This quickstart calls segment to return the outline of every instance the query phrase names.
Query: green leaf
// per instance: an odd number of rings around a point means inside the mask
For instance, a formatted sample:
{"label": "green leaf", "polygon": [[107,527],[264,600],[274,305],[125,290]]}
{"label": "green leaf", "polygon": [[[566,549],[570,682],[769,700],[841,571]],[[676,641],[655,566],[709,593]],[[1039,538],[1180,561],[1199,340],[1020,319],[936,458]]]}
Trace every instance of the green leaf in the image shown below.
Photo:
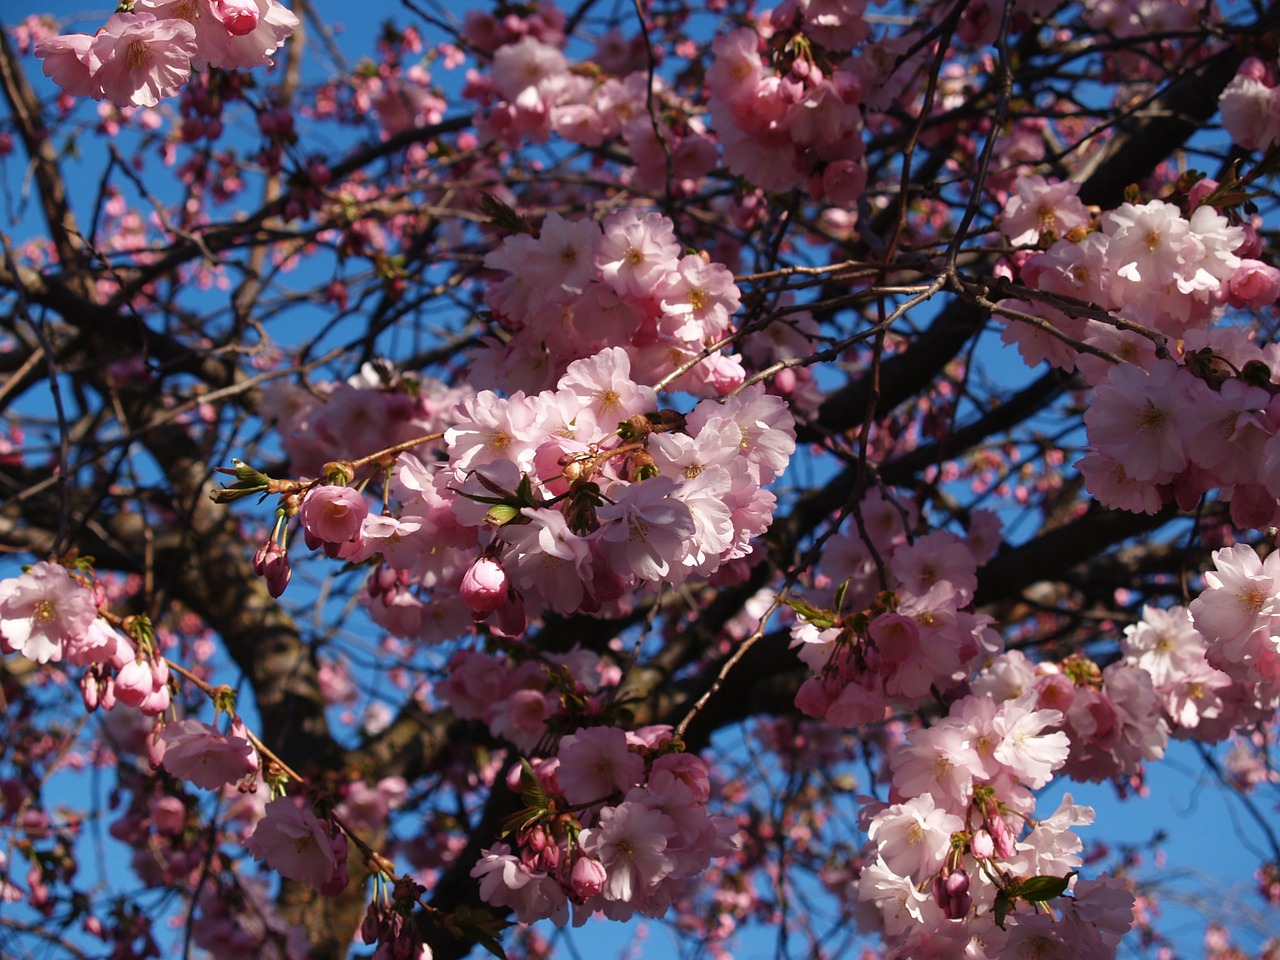
{"label": "green leaf", "polygon": [[1005,930],[1005,920],[1009,911],[1013,904],[1011,899],[1006,892],[1002,890],[998,890],[994,906],[994,918],[998,927]]}
{"label": "green leaf", "polygon": [[827,629],[835,625],[835,617],[832,612],[818,609],[801,600],[788,597],[781,601],[789,606],[803,619],[820,629]]}
{"label": "green leaf", "polygon": [[1071,880],[1078,872],[1073,871],[1064,877],[1042,876],[1029,877],[1021,881],[1018,885],[1015,894],[1019,898],[1034,902],[1043,902],[1061,896],[1066,890]]}
{"label": "green leaf", "polygon": [[834,599],[834,605],[837,615],[843,609],[844,601],[847,591],[851,581],[851,577],[845,579],[837,589]]}
{"label": "green leaf", "polygon": [[487,513],[485,518],[487,523],[497,526],[502,526],[510,522],[520,515],[519,509],[509,504],[504,503],[500,503],[492,506]]}
{"label": "green leaf", "polygon": [[482,212],[489,216],[494,224],[507,232],[527,234],[531,236],[537,236],[536,231],[510,206],[490,193],[482,193],[480,197],[480,204]]}
{"label": "green leaf", "polygon": [[488,911],[463,904],[458,907],[450,918],[450,926],[456,928],[461,937],[483,946],[488,952],[502,960],[508,959],[498,939],[502,930],[514,924],[500,919]]}
{"label": "green leaf", "polygon": [[546,812],[549,808],[548,799],[535,772],[528,760],[522,757],[520,761],[521,771],[520,775],[521,797],[528,806]]}

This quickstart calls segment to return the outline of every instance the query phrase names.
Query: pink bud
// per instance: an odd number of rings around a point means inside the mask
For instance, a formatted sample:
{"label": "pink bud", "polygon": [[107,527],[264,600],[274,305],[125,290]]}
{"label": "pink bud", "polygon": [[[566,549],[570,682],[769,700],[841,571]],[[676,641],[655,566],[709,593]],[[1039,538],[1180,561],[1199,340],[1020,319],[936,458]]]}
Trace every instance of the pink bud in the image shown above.
{"label": "pink bud", "polygon": [[391,593],[398,583],[398,571],[382,563],[370,577],[367,586],[370,596],[375,599]]}
{"label": "pink bud", "polygon": [[1209,177],[1204,177],[1193,185],[1188,194],[1188,210],[1193,211],[1199,207],[1210,194],[1220,186],[1219,182]]}
{"label": "pink bud", "polygon": [[934,878],[931,890],[935,901],[949,919],[962,919],[967,915],[972,904],[968,891],[969,879],[963,868],[953,872],[944,879],[941,875]]}
{"label": "pink bud", "polygon": [[171,695],[167,685],[154,689],[138,706],[140,712],[148,716],[159,716],[167,711],[171,703]]}
{"label": "pink bud", "polygon": [[82,678],[80,684],[83,702],[87,712],[91,712],[98,707],[100,700],[100,687],[97,675],[88,671]]}
{"label": "pink bud", "polygon": [[993,815],[989,815],[986,819],[986,826],[993,842],[996,855],[1001,859],[1006,860],[1011,859],[1016,853],[1015,839],[1011,834],[1007,824],[1004,819],[993,811]]}
{"label": "pink bud", "polygon": [[153,691],[151,668],[147,661],[135,658],[122,666],[115,678],[115,698],[129,707],[138,707]]}
{"label": "pink bud", "polygon": [[774,379],[774,385],[780,395],[787,397],[791,395],[795,388],[797,381],[796,372],[791,368],[785,368],[778,371]]}
{"label": "pink bud", "polygon": [[1244,60],[1238,69],[1237,74],[1269,85],[1269,72],[1265,63],[1256,57],[1250,56]]}
{"label": "pink bud", "polygon": [[99,699],[99,706],[105,711],[110,711],[114,706],[116,702],[116,697],[114,685],[114,678],[108,674],[101,680]]}
{"label": "pink bud", "polygon": [[1233,252],[1242,259],[1256,259],[1262,256],[1263,248],[1262,239],[1258,232],[1251,224],[1244,223],[1239,226],[1244,234],[1244,240]]}
{"label": "pink bud", "polygon": [[252,32],[257,28],[259,20],[259,10],[254,0],[213,0],[211,5],[214,17],[234,36],[243,36]]}
{"label": "pink bud", "polygon": [[324,883],[320,885],[317,889],[321,896],[332,898],[339,896],[344,893],[349,883],[349,874],[347,866],[348,854],[348,844],[346,836],[339,831],[330,836],[330,844],[335,860],[335,867],[333,875]]}
{"label": "pink bud", "polygon": [[574,863],[571,874],[571,884],[575,895],[583,899],[587,899],[600,893],[607,878],[607,873],[603,865],[599,862],[586,856],[580,856]]}
{"label": "pink bud", "polygon": [[291,578],[291,568],[286,554],[275,540],[267,540],[256,553],[254,560],[254,572],[265,578],[268,591],[274,599],[282,595]]}
{"label": "pink bud", "polygon": [[[228,738],[238,738],[251,743],[245,723],[237,716],[230,724],[227,734]],[[260,770],[259,752],[255,749],[244,759],[251,773]]]}
{"label": "pink bud", "polygon": [[167,744],[161,735],[164,728],[157,724],[146,738],[146,747],[148,760],[153,768],[159,769],[163,761]]}
{"label": "pink bud", "polygon": [[507,577],[501,566],[495,561],[487,557],[481,557],[473,563],[464,576],[460,589],[461,598],[476,617],[484,617],[503,606],[507,600]]}
{"label": "pink bud", "polygon": [[370,902],[360,928],[360,936],[363,943],[370,945],[377,943],[379,938],[380,922],[379,912],[375,902]]}
{"label": "pink bud", "polygon": [[510,601],[500,607],[494,622],[490,625],[492,630],[499,635],[511,638],[517,638],[522,636],[527,626],[527,614],[522,600],[518,594],[513,594]]}
{"label": "pink bud", "polygon": [[992,857],[994,853],[994,843],[990,835],[984,830],[979,830],[974,833],[971,843],[971,851],[974,857],[980,859],[988,859]]}

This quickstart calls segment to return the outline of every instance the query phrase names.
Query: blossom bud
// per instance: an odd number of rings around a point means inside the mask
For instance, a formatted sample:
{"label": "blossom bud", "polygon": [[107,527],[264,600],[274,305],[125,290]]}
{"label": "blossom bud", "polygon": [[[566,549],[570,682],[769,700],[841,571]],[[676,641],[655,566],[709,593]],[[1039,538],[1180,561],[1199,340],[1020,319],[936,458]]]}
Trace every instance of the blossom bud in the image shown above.
{"label": "blossom bud", "polygon": [[473,563],[464,576],[460,589],[461,598],[476,618],[482,618],[498,609],[507,602],[507,577],[502,567],[493,558],[481,557]]}
{"label": "blossom bud", "polygon": [[378,906],[375,902],[371,902],[367,909],[360,928],[360,936],[363,943],[370,946],[378,941],[380,922]]}
{"label": "blossom bud", "polygon": [[275,551],[269,551],[269,556],[264,566],[263,574],[269,594],[274,598],[279,598],[286,589],[291,578],[291,569],[287,555],[273,540],[270,544],[275,547]]}
{"label": "blossom bud", "polygon": [[522,599],[516,594],[510,601],[499,608],[495,621],[491,625],[492,631],[502,636],[513,638],[521,637],[527,626],[527,615]]}
{"label": "blossom bud", "polygon": [[934,878],[931,889],[935,901],[949,919],[963,919],[968,913],[973,901],[968,893],[969,885],[968,875],[962,868],[953,872],[944,879],[941,875]]}
{"label": "blossom bud", "polygon": [[370,598],[377,599],[392,592],[398,582],[398,572],[387,565],[382,563],[370,577],[367,587]]}
{"label": "blossom bud", "polygon": [[171,704],[171,696],[168,686],[166,685],[155,689],[137,706],[140,712],[147,716],[158,716],[166,712]]}
{"label": "blossom bud", "polygon": [[1187,208],[1192,212],[1204,203],[1204,201],[1221,185],[1218,181],[1208,177],[1204,177],[1195,183],[1188,192]]}
{"label": "blossom bud", "polygon": [[585,900],[600,893],[607,878],[607,873],[603,865],[598,861],[586,856],[580,856],[574,863],[571,873],[571,885],[575,896]]}
{"label": "blossom bud", "polygon": [[97,708],[100,701],[100,687],[97,675],[88,671],[82,678],[80,684],[83,702],[87,712],[91,712]]}
{"label": "blossom bud", "polygon": [[160,769],[166,752],[167,743],[161,735],[164,728],[157,724],[146,738],[146,750],[149,763],[155,769]]}
{"label": "blossom bud", "polygon": [[99,706],[105,711],[110,711],[114,706],[116,702],[116,698],[114,680],[113,676],[108,675],[102,678],[99,699]]}
{"label": "blossom bud", "polygon": [[1233,251],[1238,258],[1245,259],[1259,259],[1263,253],[1263,244],[1261,236],[1255,228],[1249,223],[1244,223],[1239,226],[1244,235],[1244,239],[1238,247]]}
{"label": "blossom bud", "polygon": [[135,658],[124,665],[117,674],[115,680],[115,690],[116,698],[127,706],[137,708],[153,692],[152,675],[148,661]]}
{"label": "blossom bud", "polygon": [[320,895],[327,898],[332,898],[342,895],[349,884],[350,877],[347,865],[348,851],[348,843],[345,835],[339,832],[330,836],[330,843],[335,859],[335,868],[331,877],[317,888]]}
{"label": "blossom bud", "polygon": [[213,0],[211,5],[214,18],[221,22],[231,36],[244,36],[254,31],[259,24],[259,10],[254,0]]}
{"label": "blossom bud", "polygon": [[272,539],[265,542],[254,555],[253,568],[256,574],[264,577],[270,595],[274,598],[281,596],[288,584],[291,577],[291,570],[287,556],[278,542]]}
{"label": "blossom bud", "polygon": [[986,819],[986,827],[994,845],[995,854],[1001,859],[1006,860],[1010,859],[1015,855],[1016,849],[1015,841],[1003,817],[994,811],[990,811]]}
{"label": "blossom bud", "polygon": [[[227,734],[228,738],[238,738],[251,743],[245,723],[237,715],[229,726]],[[259,753],[255,748],[244,760],[250,772],[257,772],[260,768]]]}
{"label": "blossom bud", "polygon": [[1280,299],[1280,271],[1258,260],[1244,259],[1228,282],[1228,302],[1235,307],[1249,307],[1255,309],[1267,307]]}
{"label": "blossom bud", "polygon": [[1271,86],[1269,72],[1265,63],[1257,57],[1250,56],[1243,61],[1237,71],[1237,75],[1243,76]]}
{"label": "blossom bud", "polygon": [[994,853],[994,843],[989,833],[984,830],[977,830],[973,836],[970,849],[974,857],[980,859],[988,859],[992,857]]}
{"label": "blossom bud", "polygon": [[784,397],[789,397],[796,387],[797,379],[795,372],[792,368],[785,368],[778,371],[774,379],[774,386],[780,395]]}

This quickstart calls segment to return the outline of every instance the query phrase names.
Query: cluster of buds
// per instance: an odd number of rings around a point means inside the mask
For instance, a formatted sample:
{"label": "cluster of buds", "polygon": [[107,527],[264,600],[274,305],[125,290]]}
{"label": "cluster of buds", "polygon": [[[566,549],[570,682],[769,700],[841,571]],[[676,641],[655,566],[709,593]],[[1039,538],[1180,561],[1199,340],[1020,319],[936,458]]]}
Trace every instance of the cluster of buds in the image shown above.
{"label": "cluster of buds", "polygon": [[413,906],[424,892],[423,888],[408,878],[400,878],[396,883],[389,899],[377,896],[370,902],[360,928],[360,939],[367,945],[379,945],[373,956],[376,960],[431,960],[431,950],[424,943],[418,927],[413,918]]}

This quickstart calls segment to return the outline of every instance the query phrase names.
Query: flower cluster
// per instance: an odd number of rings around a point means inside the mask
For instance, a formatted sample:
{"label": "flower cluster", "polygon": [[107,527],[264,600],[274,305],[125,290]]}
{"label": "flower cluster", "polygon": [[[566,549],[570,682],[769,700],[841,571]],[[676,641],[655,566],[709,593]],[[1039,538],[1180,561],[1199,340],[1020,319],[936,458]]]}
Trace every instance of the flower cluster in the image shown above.
{"label": "flower cluster", "polygon": [[1020,322],[1011,324],[1004,339],[1017,345],[1027,363],[1047,361],[1068,371],[1078,367],[1092,383],[1099,381],[1108,364],[1100,358],[1078,355],[1070,342],[1082,342],[1145,365],[1156,356],[1155,343],[1137,331],[1146,329],[1173,341],[1205,330],[1226,304],[1258,307],[1276,300],[1275,269],[1252,259],[1259,247],[1253,228],[1233,223],[1208,202],[1219,185],[1210,179],[1197,182],[1187,199],[1188,217],[1173,203],[1156,199],[1143,204],[1126,203],[1101,215],[1095,230],[1085,230],[1084,212],[1072,186],[1040,184],[1021,177],[1003,213],[1002,228],[1011,239],[1026,241],[1034,228],[1040,240],[1064,230],[1068,232],[1021,265],[1021,281],[1045,293],[1094,304],[1137,326],[1128,332],[1092,317],[1070,315],[1040,302],[1006,301],[1005,306],[1042,318],[1056,333]]}
{"label": "flower cluster", "polygon": [[1206,587],[1188,609],[1192,623],[1207,644],[1206,658],[1209,665],[1242,686],[1248,703],[1263,717],[1273,714],[1280,704],[1280,569],[1280,553],[1272,552],[1263,561],[1252,547],[1241,543],[1213,552],[1214,570],[1205,574]]}
{"label": "flower cluster", "polygon": [[432,377],[401,375],[367,362],[358,373],[341,382],[320,384],[312,391],[276,379],[263,390],[263,418],[275,423],[294,472],[315,477],[323,472],[323,465],[334,458],[335,450],[352,459],[445,429],[447,413],[470,392],[446,385]]}
{"label": "flower cluster", "polygon": [[1062,730],[1069,736],[1070,753],[1063,767],[1064,774],[1079,781],[1101,781],[1140,774],[1143,763],[1162,758],[1167,747],[1169,723],[1161,712],[1152,676],[1132,658],[1113,663],[1103,669],[1083,655],[1075,654],[1060,663],[1051,661],[1033,664],[1018,651],[1009,651],[995,658],[972,682],[973,692],[1002,701],[1033,693],[1038,708],[1059,712]]}
{"label": "flower cluster", "polygon": [[44,39],[34,49],[47,76],[72,95],[110,101],[118,106],[153,107],[163,98],[174,96],[192,76],[192,71],[208,66],[226,69],[244,69],[269,65],[273,54],[293,32],[300,21],[276,0],[136,0],[127,12],[114,13],[95,35],[71,34]]}
{"label": "flower cluster", "polygon": [[522,233],[512,234],[485,257],[485,265],[504,274],[486,290],[486,300],[506,333],[501,343],[492,342],[476,356],[476,383],[489,381],[508,389],[541,390],[558,381],[571,361],[584,359],[612,346],[624,349],[637,380],[654,384],[686,364],[692,368],[673,382],[673,387],[701,397],[723,395],[743,383],[742,359],[730,352],[714,352],[694,364],[704,349],[727,335],[741,298],[729,268],[700,255],[682,254],[671,220],[659,214],[620,210],[609,215],[601,225],[590,219],[569,221],[552,212],[544,219],[537,237]]}
{"label": "flower cluster", "polygon": [[60,565],[42,561],[32,565],[22,576],[0,581],[0,652],[17,653],[38,663],[63,662],[88,668],[80,681],[85,708],[110,710],[119,702],[153,716],[164,713],[170,705],[169,668],[163,657],[156,656],[150,645],[135,644],[98,615],[100,603],[106,600],[98,586],[91,588]]}
{"label": "flower cluster", "polygon": [[223,734],[215,727],[194,719],[187,719],[166,724],[158,734],[159,748],[153,755],[169,773],[205,789],[216,790],[256,773],[260,766],[257,752],[249,742],[243,722],[237,718],[232,721],[227,733]]}
{"label": "flower cluster", "polygon": [[[1068,793],[1052,817],[1035,820],[1033,791],[1046,785],[1068,757],[1067,735],[1048,731],[1063,719],[1058,711],[1040,708],[1033,693],[1001,702],[986,696],[969,696],[952,704],[949,715],[930,728],[916,731],[889,752],[894,801],[864,807],[870,858],[857,877],[857,897],[878,909],[862,923],[882,930],[894,957],[963,955],[1111,957],[1132,921],[1133,898],[1121,880],[1084,881],[1077,877],[1082,845],[1071,828],[1092,822],[1093,810],[1075,804]],[[970,954],[964,946],[982,943],[986,953]],[[1049,900],[1059,913],[1039,909]]]}
{"label": "flower cluster", "polygon": [[1255,57],[1249,57],[1241,65],[1236,75],[1218,98],[1223,125],[1235,143],[1249,150],[1268,148],[1280,138],[1280,97],[1276,91],[1276,65],[1269,66]]}
{"label": "flower cluster", "polygon": [[[619,346],[570,364],[553,391],[500,397],[488,390],[459,403],[444,434],[447,462],[425,462],[412,452],[403,453],[390,472],[388,495],[401,505],[399,516],[372,513],[355,489],[332,484],[312,486],[301,501],[300,517],[308,544],[351,562],[379,559],[365,598],[374,620],[394,634],[438,641],[467,631],[467,609],[479,619],[494,614],[497,627],[512,636],[523,631],[526,615],[549,607],[562,614],[597,611],[620,600],[630,585],[711,576],[726,563],[750,555],[753,539],[769,527],[776,499],[766,487],[784,471],[795,446],[794,422],[785,402],[754,385],[720,402],[705,399],[686,415],[657,410],[657,392],[632,379],[630,354]],[[429,604],[425,592],[462,596],[466,604]],[[279,548],[261,563],[263,575],[274,573]]]}
{"label": "flower cluster", "polygon": [[454,426],[445,433],[451,462],[443,477],[459,524],[469,528],[501,522],[494,534],[483,531],[494,559],[499,561],[520,597],[565,613],[596,609],[619,598],[629,584],[711,575],[724,563],[751,553],[751,539],[764,531],[771,520],[775,498],[765,487],[782,473],[795,446],[793,420],[784,402],[753,386],[720,403],[704,399],[688,415],[653,413],[655,392],[631,379],[629,355],[615,347],[571,364],[553,392],[502,399],[487,392],[461,405]]}
{"label": "flower cluster", "polygon": [[549,721],[565,722],[571,715],[599,715],[605,704],[600,692],[602,687],[616,687],[622,672],[590,651],[576,649],[564,655],[548,654],[513,665],[507,658],[461,649],[450,658],[447,679],[435,687],[435,692],[458,718],[483,720],[495,736],[512,744],[519,750],[528,754],[553,735]]}
{"label": "flower cluster", "polygon": [[[1232,520],[1242,526],[1268,526],[1280,513],[1280,483],[1270,481],[1269,465],[1280,456],[1280,440],[1274,441],[1280,412],[1269,388],[1280,365],[1280,352],[1254,345],[1240,327],[1212,325],[1227,306],[1258,309],[1275,303],[1280,294],[1280,271],[1253,258],[1261,247],[1253,227],[1232,222],[1209,203],[1220,186],[1210,179],[1196,182],[1187,198],[1188,216],[1170,202],[1126,203],[1102,215],[1092,233],[1073,189],[1022,177],[1005,208],[1002,227],[1013,242],[1054,241],[1021,265],[1021,280],[1048,295],[1095,304],[1120,319],[1110,322],[1038,301],[1007,300],[1001,306],[1041,322],[1008,319],[1003,339],[1016,345],[1029,365],[1044,361],[1068,371],[1078,368],[1096,389],[1084,419],[1092,451],[1078,463],[1090,492],[1106,506],[1154,514],[1171,499],[1188,510],[1209,490],[1220,487],[1222,499],[1231,501]],[[1081,345],[1095,349],[1103,355],[1081,353]]]}
{"label": "flower cluster", "polygon": [[1280,518],[1280,482],[1270,470],[1280,457],[1280,401],[1265,387],[1271,376],[1267,360],[1280,354],[1255,348],[1238,350],[1230,360],[1253,365],[1249,377],[1219,378],[1210,352],[1190,358],[1185,366],[1163,358],[1151,361],[1145,368],[1129,364],[1115,365],[1096,390],[1096,401],[1085,414],[1086,431],[1094,450],[1078,463],[1090,490],[1103,504],[1136,512],[1155,513],[1170,499],[1191,510],[1205,492],[1219,487],[1222,499],[1231,501],[1231,520],[1243,527],[1267,527]]}
{"label": "flower cluster", "polygon": [[[877,494],[863,502],[864,525],[872,547],[856,536],[835,538],[824,564],[827,577],[842,585],[836,607],[849,606],[853,613],[817,609],[806,604],[793,604],[800,616],[792,630],[793,646],[814,675],[797,691],[796,704],[803,712],[846,728],[881,720],[892,705],[917,706],[938,692],[952,690],[967,679],[982,655],[996,652],[1002,644],[990,617],[970,612],[979,561],[973,546],[952,532],[935,531],[908,543],[896,507]],[[875,556],[884,563],[888,589],[879,593]]]}
{"label": "flower cluster", "polygon": [[733,848],[734,827],[729,819],[708,815],[706,805],[712,791],[707,768],[697,756],[682,752],[669,727],[648,727],[631,733],[604,726],[583,728],[561,739],[555,756],[524,765],[517,771],[524,808],[509,821],[515,846],[501,842],[485,850],[471,874],[479,879],[481,898],[493,905],[511,908],[522,923],[548,918],[561,925],[569,921],[571,903],[576,924],[599,910],[612,919],[626,920],[637,913],[661,917],[687,881],[705,870],[713,857],[725,855]]}
{"label": "flower cluster", "polygon": [[861,16],[866,0],[836,4],[812,2],[786,4],[769,15],[774,36],[767,42],[756,30],[742,26],[716,39],[712,47],[714,61],[706,76],[710,90],[709,106],[728,168],[765,190],[780,191],[798,188],[836,204],[853,206],[866,186],[862,132],[863,81],[858,60],[828,55],[820,44],[848,47],[868,35],[869,29]]}
{"label": "flower cluster", "polygon": [[1152,687],[1172,737],[1210,743],[1225,739],[1233,729],[1265,718],[1275,707],[1264,700],[1260,702],[1251,684],[1216,666],[1221,653],[1215,652],[1195,623],[1188,609],[1178,604],[1167,609],[1144,606],[1140,622],[1126,628],[1121,647],[1127,661],[1151,675]]}
{"label": "flower cluster", "polygon": [[245,841],[245,847],[254,856],[285,877],[316,888],[325,896],[336,896],[346,889],[349,879],[346,865],[348,844],[345,835],[318,818],[306,804],[290,797],[279,797],[266,804],[264,814]]}
{"label": "flower cluster", "polygon": [[547,5],[542,14],[525,21],[517,34],[486,21],[482,15],[468,15],[467,32],[477,44],[492,50],[492,70],[485,74],[470,70],[465,95],[477,102],[476,127],[481,137],[515,148],[525,141],[540,143],[555,135],[569,142],[595,148],[613,140],[625,144],[635,165],[624,177],[639,190],[687,192],[716,166],[716,143],[707,134],[693,106],[672,94],[661,77],[650,74],[646,57],[611,51],[603,43],[590,70],[572,67],[564,54],[563,13]]}

